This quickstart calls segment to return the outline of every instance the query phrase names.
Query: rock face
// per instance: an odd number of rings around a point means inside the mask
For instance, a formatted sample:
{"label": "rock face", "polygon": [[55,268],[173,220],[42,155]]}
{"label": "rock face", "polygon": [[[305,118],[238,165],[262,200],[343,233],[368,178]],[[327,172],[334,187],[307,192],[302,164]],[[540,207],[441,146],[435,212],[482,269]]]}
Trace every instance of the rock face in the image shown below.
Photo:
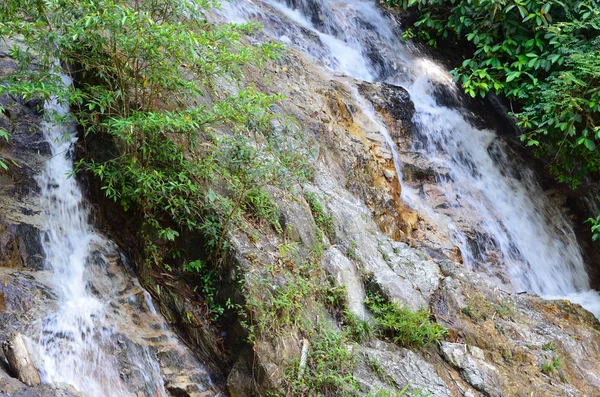
{"label": "rock face", "polygon": [[22,382],[28,386],[35,386],[40,384],[41,382],[39,374],[32,361],[31,357],[23,339],[19,333],[12,333],[7,340],[3,343],[2,348],[10,369],[12,373],[17,374],[17,378]]}
{"label": "rock face", "polygon": [[[232,251],[225,267],[240,272],[248,290],[238,291],[225,284],[222,291],[236,303],[249,299],[248,289],[266,289],[256,281],[260,273],[283,266],[279,245],[294,243],[299,257],[307,259],[317,246],[323,248],[318,263],[336,286],[344,286],[346,308],[359,319],[373,321],[363,302],[368,290],[376,290],[392,301],[413,310],[425,309],[449,331],[445,341],[428,348],[411,350],[371,337],[350,348],[358,362],[351,375],[364,393],[394,392],[405,387],[410,392],[444,396],[595,396],[600,388],[600,324],[592,314],[566,301],[546,301],[534,295],[507,292],[466,268],[450,238],[429,218],[405,206],[400,197],[401,189],[391,152],[380,130],[384,124],[400,150],[405,181],[418,187],[444,212],[448,204],[435,183],[444,170],[435,169],[418,153],[411,151],[413,105],[405,89],[384,84],[359,82],[351,78],[334,76],[318,67],[299,52],[289,48],[280,62],[265,65],[265,70],[246,70],[247,79],[264,91],[285,94],[277,110],[298,120],[295,133],[311,143],[316,154],[310,159],[316,175],[292,197],[276,196],[285,236],[274,233],[251,237],[241,229],[232,236]],[[158,358],[166,392],[173,396],[206,396],[219,394],[205,370],[196,365],[195,355],[213,360],[213,371],[225,370],[227,391],[234,397],[261,395],[280,390],[289,361],[301,358],[304,337],[294,329],[284,335],[261,335],[251,347],[239,342],[244,335],[237,318],[217,336],[207,323],[206,312],[190,284],[174,275],[158,276],[141,261],[135,266],[142,284],[147,287],[173,329],[156,320],[150,298],[128,273],[127,266],[115,250],[97,251],[107,267],[96,264],[91,271],[108,273],[110,283],[92,286],[99,291],[109,291],[121,305],[114,315],[133,332],[117,334],[117,357],[122,378],[128,381],[139,395],[148,394],[142,385],[144,374],[134,367],[142,346],[148,346]],[[0,343],[13,331],[25,332],[48,311],[56,310],[55,296],[43,265],[34,175],[48,153],[39,133],[38,103],[0,97],[8,110],[0,116],[0,126],[13,132],[12,144],[2,146],[0,153],[13,164],[8,173],[0,173]],[[79,396],[78,392],[65,385],[40,385],[31,388],[3,371],[4,359],[0,356],[0,396]],[[331,217],[333,231],[327,235],[319,235],[311,207],[301,192],[313,193]],[[114,215],[105,221],[114,228],[133,230]],[[12,63],[0,50],[0,77]],[[192,345],[192,351],[179,347],[176,332]],[[269,288],[283,287],[288,280],[279,277]],[[121,236],[122,245],[136,242],[135,236]],[[333,327],[341,327],[339,319],[326,317]],[[319,14],[319,2],[307,2]],[[372,106],[377,122],[367,110]],[[310,301],[302,310],[311,311]]]}
{"label": "rock face", "polygon": [[[448,328],[450,334],[441,345],[421,351],[403,349],[382,341],[367,341],[356,348],[364,359],[355,370],[354,377],[367,390],[390,390],[390,383],[413,391],[424,390],[436,396],[530,396],[595,395],[600,387],[600,361],[595,359],[600,343],[600,323],[580,306],[563,301],[546,301],[534,295],[505,292],[464,267],[455,245],[424,216],[406,208],[399,198],[400,188],[390,152],[377,128],[363,112],[364,106],[352,91],[353,79],[336,77],[335,81],[290,48],[280,65],[273,65],[265,72],[273,78],[269,84],[248,72],[249,79],[266,91],[283,93],[288,99],[281,102],[282,111],[296,118],[305,135],[318,147],[319,156],[314,162],[316,177],[305,189],[314,193],[334,219],[335,231],[330,237],[321,264],[337,283],[346,286],[348,309],[361,318],[368,318],[369,314],[361,304],[364,294],[364,274],[371,275],[371,282],[390,299],[414,310],[428,308],[437,321]],[[404,89],[378,84],[359,83],[358,88],[371,102],[397,143],[404,162],[404,176],[435,192],[436,174],[444,174],[418,155],[410,152],[412,105]],[[286,338],[294,349],[255,348],[253,368],[272,375],[262,385],[277,383],[286,353],[299,358],[301,353],[301,338]],[[295,231],[290,236],[301,252],[314,242],[312,221],[292,214],[288,206],[307,208],[301,196],[290,202],[281,203],[284,222]],[[230,376],[236,395],[244,395],[259,378],[243,382],[241,366],[246,359],[239,362]],[[234,246],[241,258],[263,257],[247,239],[238,238]],[[366,364],[370,357],[376,357],[382,368],[376,373]],[[238,258],[247,265],[249,272],[258,271],[257,266]],[[255,246],[272,247],[272,241],[259,241]],[[439,208],[443,210],[444,200],[441,196]]]}

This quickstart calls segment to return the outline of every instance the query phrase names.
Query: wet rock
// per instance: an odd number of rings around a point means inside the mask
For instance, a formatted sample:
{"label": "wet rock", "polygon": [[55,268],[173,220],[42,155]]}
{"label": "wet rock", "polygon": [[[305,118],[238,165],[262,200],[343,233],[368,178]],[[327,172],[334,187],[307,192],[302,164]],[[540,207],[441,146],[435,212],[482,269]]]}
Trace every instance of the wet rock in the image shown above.
{"label": "wet rock", "polygon": [[89,397],[84,394],[78,391],[69,385],[61,384],[45,384],[29,388],[24,389],[13,394],[0,394],[0,397]]}
{"label": "wet rock", "polygon": [[7,340],[2,343],[2,348],[10,369],[13,374],[23,383],[28,386],[34,386],[40,384],[41,380],[38,372],[33,363],[28,350],[22,337],[20,334],[15,332],[11,334]]}
{"label": "wet rock", "polygon": [[[0,142],[0,156],[9,167],[7,171],[0,171],[0,266],[38,270],[43,269],[43,255],[40,238],[40,210],[37,198],[38,186],[34,177],[39,171],[43,163],[50,153],[48,144],[44,140],[40,127],[41,120],[39,104],[35,99],[24,103],[20,98],[3,94],[0,98],[0,103],[6,110],[0,114],[0,128],[9,131],[10,137],[8,142]],[[16,64],[0,49],[0,76],[9,74],[16,68]]]}
{"label": "wet rock", "polygon": [[41,233],[39,229],[32,225],[24,223],[13,225],[7,225],[0,223],[0,266],[14,268],[23,268],[33,270],[42,270],[44,267],[44,257],[45,257],[41,243]]}
{"label": "wet rock", "polygon": [[414,105],[411,100],[408,92],[404,88],[385,83],[362,83],[358,85],[359,91],[372,103],[377,111],[388,117],[388,124],[396,128],[390,129],[390,134],[395,140],[412,131],[414,127],[412,122],[412,118],[414,113]]}
{"label": "wet rock", "polygon": [[[377,358],[384,370],[383,380],[363,359],[355,375],[365,390],[392,390],[410,383],[413,391],[421,388],[435,396],[477,396],[482,394],[503,396],[558,395],[596,395],[600,387],[600,329],[593,317],[578,306],[562,302],[547,302],[536,296],[512,294],[479,276],[460,263],[460,256],[450,239],[450,230],[436,223],[433,215],[408,211],[400,199],[400,188],[391,155],[376,123],[372,122],[353,93],[353,86],[371,102],[395,139],[406,171],[404,180],[415,192],[433,203],[431,207],[444,214],[460,206],[459,193],[446,195],[440,185],[449,178],[447,171],[429,162],[412,148],[420,144],[411,139],[412,104],[403,88],[380,84],[358,83],[350,78],[327,75],[296,51],[290,48],[280,62],[245,74],[260,90],[283,93],[288,99],[280,101],[281,113],[295,118],[300,126],[294,132],[313,142],[317,155],[307,156],[315,168],[315,178],[304,188],[314,193],[334,219],[335,232],[320,264],[328,270],[337,284],[348,286],[352,311],[363,313],[360,287],[367,277],[371,288],[379,290],[392,300],[415,310],[429,309],[433,319],[448,328],[448,339],[439,347],[413,352],[381,341],[365,343],[356,349],[369,358]],[[281,390],[282,373],[289,360],[300,357],[301,337],[293,333],[282,338],[272,335],[259,336],[252,351],[235,346],[223,354],[221,342],[244,337],[233,324],[218,341],[184,280],[158,276],[141,264],[138,271],[143,281],[160,302],[161,310],[177,330],[195,346],[197,354],[211,358],[231,369],[226,384],[232,396],[253,395],[260,389]],[[280,216],[286,235],[245,236],[242,230],[232,240],[232,252],[225,265],[231,269],[238,267],[251,288],[251,275],[277,263],[278,244],[294,242],[307,253],[316,242],[314,221],[302,198],[287,198],[280,205]],[[180,383],[175,361],[156,348],[162,363],[172,371],[167,389],[174,394],[188,392],[187,385]],[[469,219],[465,216],[455,222],[457,228],[472,237],[480,219]],[[563,363],[551,376],[542,372],[542,364],[559,355]],[[320,4],[302,2],[314,8],[310,13],[319,21]],[[557,350],[550,354],[542,347],[552,341]],[[240,302],[245,298],[236,291],[229,294]],[[353,246],[352,259],[344,253]]]}
{"label": "wet rock", "polygon": [[[291,7],[295,9],[301,9],[303,14],[308,16],[313,25],[321,29],[325,29],[326,28],[324,24],[327,19],[327,14],[330,11],[316,0],[301,1],[295,0],[286,0],[286,3]],[[333,35],[336,35],[336,31],[330,29],[332,28],[327,26]]]}
{"label": "wet rock", "polygon": [[17,272],[10,269],[6,269],[0,268],[0,342],[5,341],[10,332],[17,331],[21,332],[29,327],[34,321],[39,319],[50,312],[56,310],[55,302],[53,302],[55,296],[48,279],[48,275],[44,272],[36,272],[32,273],[22,272]]}

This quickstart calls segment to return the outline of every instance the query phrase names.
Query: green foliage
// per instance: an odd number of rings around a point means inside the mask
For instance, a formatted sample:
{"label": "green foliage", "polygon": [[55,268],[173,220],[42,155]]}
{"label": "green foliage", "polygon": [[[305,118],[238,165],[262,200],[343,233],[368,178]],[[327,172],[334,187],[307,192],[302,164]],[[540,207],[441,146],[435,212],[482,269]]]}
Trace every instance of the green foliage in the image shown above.
{"label": "green foliage", "polygon": [[358,386],[352,376],[357,360],[351,348],[351,341],[347,333],[333,328],[332,322],[322,317],[327,308],[338,310],[345,304],[345,290],[341,288],[334,288],[318,262],[312,260],[302,263],[296,263],[295,244],[284,244],[279,249],[281,264],[264,266],[261,271],[253,273],[246,287],[246,305],[240,314],[249,333],[249,341],[253,342],[258,337],[272,341],[286,337],[292,332],[297,332],[309,341],[308,359],[305,368],[300,371],[300,356],[289,362],[282,387],[271,394],[280,396],[358,395]]}
{"label": "green foliage", "polygon": [[426,310],[422,310],[415,312],[409,310],[395,303],[389,302],[382,296],[376,293],[368,292],[365,302],[367,306],[373,314],[380,333],[384,336],[391,338],[398,346],[419,348],[430,346],[439,341],[447,334],[447,330],[442,326],[430,320],[430,315]]}
{"label": "green foliage", "polygon": [[359,318],[353,313],[346,309],[342,313],[342,324],[345,330],[348,334],[351,339],[359,343],[366,341],[373,338],[375,334],[374,330],[368,321],[364,321]]}
{"label": "green foliage", "polygon": [[356,241],[354,240],[352,240],[346,252],[346,256],[351,259],[354,260],[359,260],[359,258],[356,251],[357,245]]}
{"label": "green foliage", "polygon": [[288,264],[290,269],[286,270],[273,266],[266,266],[262,272],[254,275],[251,280],[250,285],[246,287],[246,310],[248,318],[249,340],[253,341],[257,335],[268,335],[275,338],[291,327],[297,328],[301,326],[310,308],[307,302],[320,302],[323,306],[328,300],[329,284],[322,268],[315,262],[309,261],[297,265],[289,255],[289,250],[285,245],[280,248],[284,262]]}
{"label": "green foliage", "polygon": [[219,302],[217,296],[219,281],[219,272],[214,267],[210,266],[203,260],[198,259],[187,263],[183,267],[183,271],[187,273],[188,279],[196,284],[194,291],[200,294],[211,319],[216,320],[225,313],[225,308]]}
{"label": "green foliage", "polygon": [[[280,230],[275,202],[265,188],[270,185],[285,188],[307,176],[306,165],[299,150],[271,129],[272,114],[269,107],[281,96],[263,94],[238,82],[242,66],[279,58],[282,47],[276,44],[245,45],[243,38],[259,29],[256,24],[213,24],[204,15],[216,2],[200,0],[182,1],[167,0],[129,1],[125,0],[25,1],[11,0],[3,3],[0,18],[0,37],[19,39],[11,54],[22,65],[19,73],[9,77],[1,90],[18,93],[24,97],[58,98],[74,105],[73,116],[87,134],[98,133],[111,137],[116,146],[109,159],[81,159],[77,169],[90,171],[101,180],[107,197],[121,204],[126,211],[133,207],[143,214],[145,225],[166,243],[176,242],[184,229],[204,234],[206,249],[213,258],[227,249],[227,235],[247,214]],[[237,86],[232,92],[215,92],[216,79],[228,81]],[[66,87],[57,76],[64,68],[74,77],[75,84]],[[37,65],[33,73],[28,68],[34,58]],[[58,67],[56,59],[62,60],[62,68]]]}
{"label": "green foliage", "polygon": [[475,314],[473,308],[469,305],[466,306],[461,309],[462,313],[472,318],[476,317],[475,316]]}
{"label": "green foliage", "polygon": [[[217,297],[222,276],[218,263],[228,249],[230,233],[246,222],[266,225],[281,233],[273,192],[283,193],[311,175],[303,144],[292,137],[284,119],[270,110],[282,96],[262,93],[243,83],[242,68],[255,67],[280,57],[282,46],[272,43],[249,45],[247,38],[260,28],[256,23],[236,24],[219,24],[208,21],[205,14],[219,4],[211,0],[73,0],[7,0],[0,3],[0,39],[12,39],[16,44],[9,55],[19,62],[19,71],[3,80],[0,92],[17,94],[26,99],[34,97],[46,100],[52,97],[71,104],[73,118],[82,128],[86,137],[100,133],[111,144],[101,156],[82,159],[76,163],[76,171],[88,171],[99,178],[106,196],[126,209],[142,215],[143,227],[140,234],[149,264],[170,270],[178,263],[183,274],[195,287],[214,319],[226,310]],[[294,302],[294,293],[308,293],[308,286],[297,283],[289,288],[290,295],[276,293],[272,308],[277,314]],[[193,255],[203,260],[186,260],[184,236],[203,236],[201,251]],[[72,78],[72,84],[65,84],[59,76],[65,70]],[[275,118],[283,130],[275,130]],[[295,321],[293,312],[287,321]],[[216,87],[229,86],[228,91]]]}
{"label": "green foliage", "polygon": [[595,218],[590,218],[585,221],[585,223],[590,223],[591,225],[592,239],[593,241],[597,241],[600,236],[600,214]]}
{"label": "green foliage", "polygon": [[334,221],[332,215],[327,212],[326,211],[318,199],[315,193],[311,192],[305,192],[304,196],[310,208],[316,223],[317,227],[328,236],[331,241],[334,237],[335,231]]}
{"label": "green foliage", "polygon": [[[2,129],[0,129],[0,137],[8,142],[9,140],[9,133],[6,131]],[[0,168],[1,168],[7,171],[8,167],[1,157],[0,158]],[[2,113],[4,109],[2,108],[4,107],[0,106],[0,113]]]}
{"label": "green foliage", "polygon": [[[302,263],[297,263],[296,244],[283,244],[279,249],[279,260],[269,265],[260,266],[257,271],[251,273],[245,286],[246,304],[240,314],[248,332],[251,343],[260,338],[276,345],[281,337],[289,344],[289,336],[294,335],[307,340],[309,346],[306,365],[302,368],[300,355],[289,362],[280,389],[271,391],[274,396],[358,396],[365,394],[353,376],[354,369],[363,356],[356,354],[354,343],[365,341],[375,336],[375,330],[366,322],[359,319],[345,308],[346,292],[344,288],[334,287],[321,266],[314,258]],[[400,396],[405,395],[422,396],[429,395],[422,391],[408,392],[409,384],[398,390],[393,380],[385,375],[385,370],[374,360],[367,360],[366,364],[379,376],[388,380],[389,390],[380,390],[366,394],[370,396]],[[420,336],[432,343],[435,339],[431,331],[421,331]],[[377,301],[376,310],[383,306],[396,307],[376,298],[370,300]],[[426,328],[435,328],[425,314],[425,320],[421,325]],[[339,317],[341,328],[336,327],[330,317]]]}
{"label": "green foliage", "polygon": [[547,342],[549,343],[545,343],[542,347],[542,350],[545,351],[556,351],[556,345],[552,342]]}
{"label": "green foliage", "polygon": [[559,369],[562,364],[562,362],[558,356],[555,356],[551,362],[546,362],[541,365],[541,369],[543,373],[549,375],[555,371],[555,370]]}
{"label": "green foliage", "polygon": [[286,396],[316,396],[339,395],[354,396],[358,395],[359,387],[352,374],[359,358],[354,354],[352,345],[345,334],[334,329],[330,325],[318,323],[314,330],[310,335],[310,345],[307,362],[303,374],[299,377],[300,359],[295,360],[291,363],[290,370],[286,375]]}
{"label": "green foliage", "polygon": [[495,313],[499,315],[503,318],[509,318],[513,316],[514,316],[514,308],[508,303],[499,301],[497,304],[492,304],[491,307],[495,312]]}
{"label": "green foliage", "polygon": [[600,137],[600,93],[599,89],[600,59],[597,55],[600,48],[600,5],[598,1],[484,0],[387,0],[387,4],[419,9],[419,17],[414,26],[406,32],[405,37],[416,37],[435,46],[440,39],[449,42],[467,41],[471,46],[460,44],[461,48],[469,48],[466,60],[453,71],[456,81],[460,82],[465,92],[474,97],[494,91],[515,102],[514,111],[524,132],[522,139],[539,155],[549,160],[548,168],[558,180],[576,187],[585,176],[600,170],[600,155],[595,146]]}

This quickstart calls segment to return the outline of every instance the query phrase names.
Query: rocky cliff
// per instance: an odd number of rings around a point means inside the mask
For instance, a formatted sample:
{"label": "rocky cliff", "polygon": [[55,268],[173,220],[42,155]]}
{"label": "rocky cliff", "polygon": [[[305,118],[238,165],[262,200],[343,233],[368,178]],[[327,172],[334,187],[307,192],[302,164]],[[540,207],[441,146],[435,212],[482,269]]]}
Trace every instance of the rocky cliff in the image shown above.
{"label": "rocky cliff", "polygon": [[[101,197],[96,180],[84,178],[100,227],[112,235],[129,257],[142,285],[149,291],[172,328],[161,325],[145,295],[114,248],[107,253],[110,278],[119,288],[96,284],[97,293],[116,294],[123,304],[117,319],[131,329],[127,335],[119,335],[121,376],[128,380],[132,394],[150,395],[130,353],[147,344],[158,358],[167,394],[175,396],[214,395],[221,388],[232,396],[268,395],[402,395],[402,390],[417,395],[448,396],[597,396],[600,389],[600,323],[590,312],[565,300],[545,300],[527,291],[513,290],[501,268],[481,275],[464,263],[463,253],[444,225],[429,214],[410,207],[404,200],[393,153],[381,131],[386,128],[400,156],[403,183],[427,198],[440,213],[454,206],[440,190],[445,172],[414,148],[420,137],[413,122],[415,107],[407,91],[395,85],[369,82],[334,74],[317,64],[304,52],[291,47],[280,61],[245,70],[245,79],[265,92],[284,94],[275,111],[294,120],[285,125],[274,122],[273,131],[292,135],[314,171],[310,180],[285,193],[273,187],[269,192],[276,201],[281,231],[248,216],[230,237],[232,249],[223,263],[218,296],[233,309],[217,326],[210,321],[198,283],[177,272],[166,274],[162,267],[147,267],[137,234],[135,214],[125,213]],[[40,102],[3,97],[0,103],[8,109],[0,117],[0,127],[12,132],[11,144],[3,144],[1,154],[11,165],[0,177],[0,343],[13,331],[29,334],[43,314],[56,308],[48,270],[44,270],[38,190],[34,177],[50,153],[40,133]],[[427,313],[416,328],[438,324],[446,329],[439,341],[406,342],[398,333],[383,331],[378,309],[394,312],[398,307]],[[0,356],[0,392],[15,395],[79,395],[69,386],[46,384],[31,389],[8,375]],[[78,147],[81,156],[101,151],[103,143],[91,138]],[[465,215],[461,227],[476,240],[479,224]],[[0,76],[13,67],[5,52],[0,51]],[[198,364],[198,358],[209,363],[215,387]],[[174,341],[174,331],[191,346],[185,347]],[[198,243],[198,236],[186,236],[190,246]],[[491,280],[491,276],[506,280],[506,284]],[[373,304],[374,296],[382,300],[379,306]]]}

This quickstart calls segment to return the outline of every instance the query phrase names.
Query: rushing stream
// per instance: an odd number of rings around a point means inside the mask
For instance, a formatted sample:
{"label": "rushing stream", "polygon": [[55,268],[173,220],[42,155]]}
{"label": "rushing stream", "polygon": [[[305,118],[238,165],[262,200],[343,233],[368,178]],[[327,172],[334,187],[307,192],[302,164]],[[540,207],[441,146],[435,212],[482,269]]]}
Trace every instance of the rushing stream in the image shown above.
{"label": "rushing stream", "polygon": [[[224,5],[223,16],[232,21],[259,20],[272,37],[303,52],[327,69],[332,76],[345,75],[369,82],[380,81],[404,87],[409,91],[416,110],[413,120],[418,130],[413,151],[419,153],[438,169],[447,171],[446,175],[438,174],[437,183],[451,208],[441,213],[422,192],[417,191],[401,181],[404,201],[446,231],[460,249],[465,263],[471,268],[491,276],[501,283],[508,277],[512,290],[533,292],[548,298],[566,298],[581,304],[600,317],[600,295],[591,289],[580,249],[570,222],[546,196],[536,180],[533,172],[511,158],[504,144],[494,131],[476,128],[470,123],[465,109],[442,106],[439,101],[439,87],[443,87],[446,95],[454,96],[457,90],[446,70],[419,50],[414,44],[401,42],[397,24],[372,0],[241,0]],[[356,89],[352,89],[362,110],[382,132],[393,152],[399,177],[402,166],[397,149],[367,100],[361,98]]]}
{"label": "rushing stream", "polygon": [[[176,370],[193,379],[197,393],[205,390],[212,385],[202,365],[193,358],[154,309],[148,294],[122,264],[122,258],[114,245],[91,226],[85,201],[75,178],[68,177],[73,170],[72,162],[76,129],[71,124],[46,121],[41,127],[51,148],[52,156],[37,179],[39,185],[45,222],[42,243],[46,258],[46,267],[51,270],[59,310],[46,316],[37,327],[37,335],[28,335],[28,341],[35,365],[39,370],[43,382],[67,383],[91,397],[144,395],[149,396],[168,396],[159,355],[175,365]],[[68,107],[54,102],[45,104],[45,115],[56,114],[63,116],[68,113]]]}

